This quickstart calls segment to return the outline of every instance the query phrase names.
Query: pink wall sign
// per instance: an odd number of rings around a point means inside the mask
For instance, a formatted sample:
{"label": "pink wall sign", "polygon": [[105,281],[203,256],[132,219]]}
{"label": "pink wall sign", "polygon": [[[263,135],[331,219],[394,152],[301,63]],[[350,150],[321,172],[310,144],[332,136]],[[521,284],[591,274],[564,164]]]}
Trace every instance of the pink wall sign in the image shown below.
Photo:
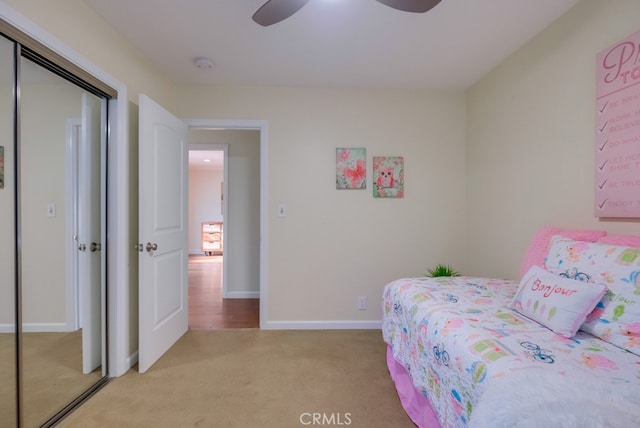
{"label": "pink wall sign", "polygon": [[630,36],[597,54],[596,74],[595,167],[595,217],[640,218],[640,30]]}

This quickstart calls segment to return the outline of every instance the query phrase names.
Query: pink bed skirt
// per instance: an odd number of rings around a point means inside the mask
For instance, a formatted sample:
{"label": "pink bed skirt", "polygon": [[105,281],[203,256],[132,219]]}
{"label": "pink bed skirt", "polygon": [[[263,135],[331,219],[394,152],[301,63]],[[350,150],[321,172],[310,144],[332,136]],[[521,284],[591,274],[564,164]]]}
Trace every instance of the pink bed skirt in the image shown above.
{"label": "pink bed skirt", "polygon": [[404,366],[395,360],[391,347],[387,346],[387,364],[391,377],[395,383],[401,403],[406,412],[414,423],[420,428],[441,428],[439,421],[427,398],[413,386],[411,379]]}

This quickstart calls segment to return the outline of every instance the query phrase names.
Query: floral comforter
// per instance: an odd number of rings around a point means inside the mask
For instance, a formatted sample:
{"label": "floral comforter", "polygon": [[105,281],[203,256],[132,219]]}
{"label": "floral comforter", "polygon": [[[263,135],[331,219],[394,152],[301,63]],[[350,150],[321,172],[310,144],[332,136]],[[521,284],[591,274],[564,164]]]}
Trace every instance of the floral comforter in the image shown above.
{"label": "floral comforter", "polygon": [[[441,277],[437,278],[410,278],[393,281],[385,287],[383,297],[383,338],[392,348],[394,356],[409,372],[415,385],[430,401],[443,427],[468,427],[488,388],[519,387],[500,379],[516,378],[527,379],[521,376],[524,371],[531,371],[533,378],[555,379],[558,384],[573,383],[586,378],[611,386],[611,390],[640,390],[640,357],[580,331],[573,339],[567,339],[505,307],[515,294],[519,284],[513,281],[468,277]],[[540,385],[540,394],[545,395],[544,385]],[[563,397],[550,397],[556,401]]]}

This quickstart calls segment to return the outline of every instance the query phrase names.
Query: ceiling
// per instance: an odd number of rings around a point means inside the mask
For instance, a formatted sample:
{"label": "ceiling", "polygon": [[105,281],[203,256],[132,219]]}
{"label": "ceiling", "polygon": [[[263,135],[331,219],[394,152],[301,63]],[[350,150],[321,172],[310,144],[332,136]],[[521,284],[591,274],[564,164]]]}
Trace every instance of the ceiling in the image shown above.
{"label": "ceiling", "polygon": [[189,169],[200,170],[222,170],[224,166],[224,152],[220,150],[189,150]]}
{"label": "ceiling", "polygon": [[[394,10],[374,0],[312,0],[292,17],[269,27],[263,27],[252,21],[251,16],[267,0],[84,0],[116,28],[172,81],[177,84],[392,88],[429,89],[466,89],[574,5],[579,0],[445,0],[424,15]],[[200,56],[210,57],[215,65],[210,69],[196,68],[194,59]]]}

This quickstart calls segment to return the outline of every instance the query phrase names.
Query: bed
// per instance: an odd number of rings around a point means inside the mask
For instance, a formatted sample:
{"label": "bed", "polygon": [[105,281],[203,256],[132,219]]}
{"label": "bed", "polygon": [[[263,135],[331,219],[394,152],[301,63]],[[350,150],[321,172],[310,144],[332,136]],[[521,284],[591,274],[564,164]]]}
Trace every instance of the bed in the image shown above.
{"label": "bed", "polygon": [[640,426],[640,250],[606,240],[603,233],[585,236],[547,227],[538,232],[524,259],[520,281],[474,277],[402,278],[385,285],[383,296],[383,337],[388,346],[387,363],[403,406],[418,427],[537,427],[541,426],[584,427],[621,427]]}

